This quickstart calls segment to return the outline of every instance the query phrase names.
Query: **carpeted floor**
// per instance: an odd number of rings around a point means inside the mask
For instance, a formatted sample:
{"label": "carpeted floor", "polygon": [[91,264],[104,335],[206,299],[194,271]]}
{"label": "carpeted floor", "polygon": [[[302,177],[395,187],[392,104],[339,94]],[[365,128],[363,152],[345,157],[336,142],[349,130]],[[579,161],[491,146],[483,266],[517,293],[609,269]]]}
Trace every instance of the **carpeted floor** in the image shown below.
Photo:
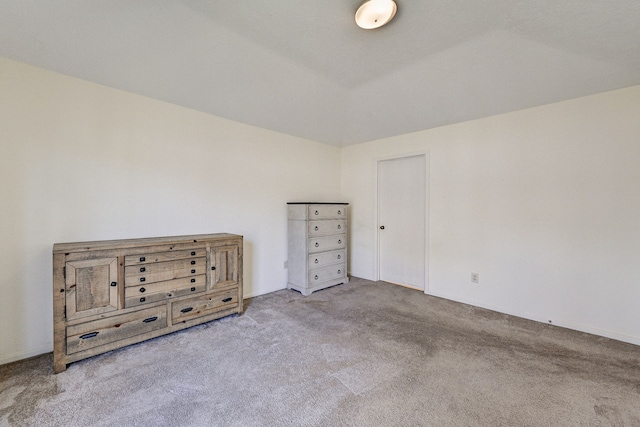
{"label": "carpeted floor", "polygon": [[394,285],[353,279],[349,284],[317,292],[306,298],[294,291],[284,290],[245,301],[246,312],[72,364],[61,374],[53,375],[51,353],[0,367],[0,426],[477,426],[640,426],[640,347],[525,320],[432,297]]}

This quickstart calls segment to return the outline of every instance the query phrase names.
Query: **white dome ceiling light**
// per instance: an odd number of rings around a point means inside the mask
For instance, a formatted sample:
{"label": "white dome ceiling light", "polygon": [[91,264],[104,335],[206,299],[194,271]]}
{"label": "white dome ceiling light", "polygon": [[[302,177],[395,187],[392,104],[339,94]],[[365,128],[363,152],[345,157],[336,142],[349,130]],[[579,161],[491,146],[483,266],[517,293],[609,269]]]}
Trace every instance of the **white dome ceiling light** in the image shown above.
{"label": "white dome ceiling light", "polygon": [[373,29],[381,27],[391,21],[395,15],[397,10],[397,6],[394,0],[368,0],[359,7],[355,15],[355,20],[358,26],[364,29]]}

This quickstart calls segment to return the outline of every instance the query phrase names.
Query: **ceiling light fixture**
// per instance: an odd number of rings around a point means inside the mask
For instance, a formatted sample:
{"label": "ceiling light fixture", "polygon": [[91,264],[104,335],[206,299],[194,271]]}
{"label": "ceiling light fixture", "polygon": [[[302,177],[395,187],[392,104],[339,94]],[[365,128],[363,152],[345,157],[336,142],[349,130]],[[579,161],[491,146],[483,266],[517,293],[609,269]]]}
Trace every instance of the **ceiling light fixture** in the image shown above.
{"label": "ceiling light fixture", "polygon": [[368,0],[359,7],[355,15],[355,20],[358,26],[364,29],[373,29],[381,27],[391,21],[395,15],[397,10],[397,6],[394,0]]}

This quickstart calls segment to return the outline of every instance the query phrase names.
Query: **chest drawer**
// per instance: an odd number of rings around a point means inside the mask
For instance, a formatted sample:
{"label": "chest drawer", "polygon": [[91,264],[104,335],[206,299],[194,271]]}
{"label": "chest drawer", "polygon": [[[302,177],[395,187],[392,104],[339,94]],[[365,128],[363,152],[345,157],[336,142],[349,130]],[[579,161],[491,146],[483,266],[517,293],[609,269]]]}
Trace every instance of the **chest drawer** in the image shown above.
{"label": "chest drawer", "polygon": [[125,266],[136,265],[184,259],[206,257],[206,248],[198,248],[198,249],[163,252],[143,254],[139,255],[130,255],[125,257]]}
{"label": "chest drawer", "polygon": [[199,258],[183,259],[173,261],[159,262],[126,266],[125,269],[125,286],[137,286],[143,284],[175,279],[204,274],[206,273],[206,257]]}
{"label": "chest drawer", "polygon": [[331,264],[341,263],[345,261],[346,253],[346,249],[341,249],[343,250],[338,250],[327,252],[312,254],[308,257],[308,264],[310,269],[320,268]]}
{"label": "chest drawer", "polygon": [[129,287],[125,287],[125,307],[131,307],[164,300],[190,294],[205,291],[206,275],[200,275],[198,276],[190,277]]}
{"label": "chest drawer", "polygon": [[346,232],[346,220],[319,220],[317,221],[309,221],[308,226],[309,237],[333,234],[340,234]]}
{"label": "chest drawer", "polygon": [[67,348],[68,353],[74,353],[155,330],[167,327],[167,311],[166,306],[162,306],[98,320],[84,323],[66,328]]}
{"label": "chest drawer", "polygon": [[310,238],[309,241],[309,252],[311,253],[330,250],[341,249],[346,247],[346,234],[337,235],[320,237]]}
{"label": "chest drawer", "polygon": [[346,207],[341,205],[309,205],[308,210],[308,216],[309,220],[334,219],[346,219]]}
{"label": "chest drawer", "polygon": [[234,288],[226,291],[221,291],[207,295],[202,296],[177,302],[172,305],[172,318],[174,322],[186,321],[198,317],[213,313],[228,308],[232,308],[238,305],[238,288]]}
{"label": "chest drawer", "polygon": [[309,273],[309,283],[313,284],[327,281],[340,278],[346,277],[346,269],[344,263],[318,269],[310,270]]}

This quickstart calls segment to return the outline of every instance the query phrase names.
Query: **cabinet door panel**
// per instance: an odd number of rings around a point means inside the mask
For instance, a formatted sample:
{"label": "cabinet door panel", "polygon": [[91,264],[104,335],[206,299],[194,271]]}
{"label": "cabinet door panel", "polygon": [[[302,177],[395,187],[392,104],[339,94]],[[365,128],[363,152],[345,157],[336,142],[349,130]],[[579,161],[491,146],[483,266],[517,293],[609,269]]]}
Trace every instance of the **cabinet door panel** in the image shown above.
{"label": "cabinet door panel", "polygon": [[239,250],[237,246],[224,246],[220,247],[211,247],[212,276],[211,289],[215,289],[238,284],[239,258]]}
{"label": "cabinet door panel", "polygon": [[66,262],[66,287],[67,319],[73,319],[118,310],[118,263],[117,258],[100,258],[87,260]]}

